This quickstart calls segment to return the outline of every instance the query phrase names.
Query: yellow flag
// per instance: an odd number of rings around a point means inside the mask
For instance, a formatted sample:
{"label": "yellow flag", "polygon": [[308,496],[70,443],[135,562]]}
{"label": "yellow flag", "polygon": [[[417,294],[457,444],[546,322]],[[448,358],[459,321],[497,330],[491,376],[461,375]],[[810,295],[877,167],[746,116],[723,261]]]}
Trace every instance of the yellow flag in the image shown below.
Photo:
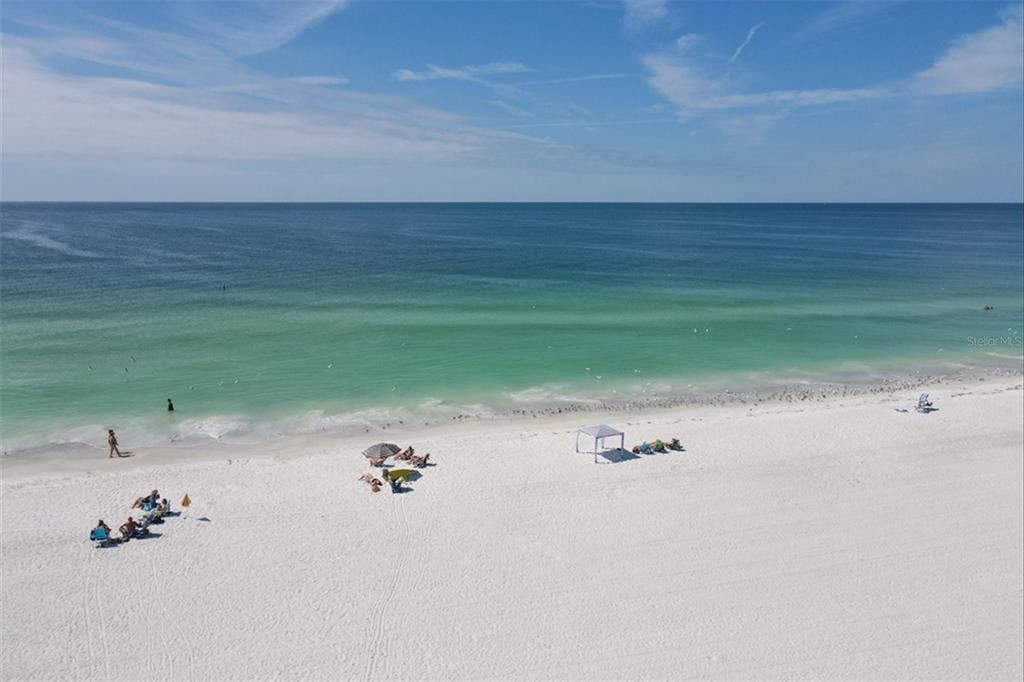
{"label": "yellow flag", "polygon": [[183,499],[181,503],[181,507],[188,508],[190,505],[190,499],[188,495],[189,494],[186,494]]}

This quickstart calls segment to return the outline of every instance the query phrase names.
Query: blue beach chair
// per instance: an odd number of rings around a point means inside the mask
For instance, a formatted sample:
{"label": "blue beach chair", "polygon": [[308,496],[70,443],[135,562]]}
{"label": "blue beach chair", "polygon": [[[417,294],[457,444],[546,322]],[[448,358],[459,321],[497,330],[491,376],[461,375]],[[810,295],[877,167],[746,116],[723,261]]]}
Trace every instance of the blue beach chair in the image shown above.
{"label": "blue beach chair", "polygon": [[119,543],[115,538],[111,537],[109,532],[104,527],[95,527],[90,533],[90,540],[96,543],[96,547],[110,547]]}

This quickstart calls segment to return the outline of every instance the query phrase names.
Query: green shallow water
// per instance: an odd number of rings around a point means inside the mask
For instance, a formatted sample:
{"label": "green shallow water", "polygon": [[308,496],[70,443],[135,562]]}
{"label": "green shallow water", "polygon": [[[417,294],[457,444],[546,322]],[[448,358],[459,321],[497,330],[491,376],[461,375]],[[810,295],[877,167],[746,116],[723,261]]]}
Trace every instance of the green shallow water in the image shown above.
{"label": "green shallow water", "polygon": [[[108,425],[141,441],[251,435],[269,423],[274,433],[345,428],[357,424],[557,404],[579,399],[616,400],[683,393],[693,384],[791,377],[865,377],[959,363],[1018,367],[1024,323],[1024,212],[1020,205],[890,206],[856,205],[317,205],[3,204],[0,234],[2,321],[0,404],[5,448],[95,438]],[[162,409],[169,396],[179,409],[171,418]]]}

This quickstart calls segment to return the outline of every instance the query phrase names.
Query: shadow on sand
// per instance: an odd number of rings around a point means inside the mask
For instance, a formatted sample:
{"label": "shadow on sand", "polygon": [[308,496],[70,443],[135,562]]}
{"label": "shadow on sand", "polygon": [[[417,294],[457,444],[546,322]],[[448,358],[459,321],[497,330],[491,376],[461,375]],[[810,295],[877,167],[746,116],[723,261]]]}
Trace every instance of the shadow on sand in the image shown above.
{"label": "shadow on sand", "polygon": [[631,460],[640,459],[640,456],[628,450],[621,448],[614,448],[616,449],[607,450],[597,453],[595,457],[596,462],[605,464],[614,463],[619,463]]}

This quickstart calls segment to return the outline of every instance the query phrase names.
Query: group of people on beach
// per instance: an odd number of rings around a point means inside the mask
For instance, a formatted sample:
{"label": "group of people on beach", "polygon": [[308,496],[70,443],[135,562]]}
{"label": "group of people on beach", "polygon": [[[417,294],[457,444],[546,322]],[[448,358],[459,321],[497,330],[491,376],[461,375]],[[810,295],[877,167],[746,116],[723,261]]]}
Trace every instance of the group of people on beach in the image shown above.
{"label": "group of people on beach", "polygon": [[154,489],[147,495],[136,498],[131,507],[132,510],[138,509],[141,513],[139,520],[135,520],[134,513],[119,528],[120,538],[115,538],[110,527],[101,519],[97,522],[96,527],[90,532],[90,539],[102,546],[107,546],[127,542],[132,539],[146,537],[149,533],[149,525],[154,524],[161,524],[166,516],[170,515],[170,502],[165,498],[161,496],[158,490]]}
{"label": "group of people on beach", "polygon": [[[390,486],[392,493],[397,493],[403,490],[402,483],[414,474],[413,470],[401,469],[389,470],[386,465],[386,461],[391,457],[399,461],[407,462],[415,468],[420,469],[429,466],[430,452],[422,456],[416,455],[413,447],[409,446],[393,455],[389,455],[369,459],[370,465],[381,469],[381,476]],[[358,480],[368,483],[371,492],[378,493],[384,483],[372,473],[364,473]]]}

